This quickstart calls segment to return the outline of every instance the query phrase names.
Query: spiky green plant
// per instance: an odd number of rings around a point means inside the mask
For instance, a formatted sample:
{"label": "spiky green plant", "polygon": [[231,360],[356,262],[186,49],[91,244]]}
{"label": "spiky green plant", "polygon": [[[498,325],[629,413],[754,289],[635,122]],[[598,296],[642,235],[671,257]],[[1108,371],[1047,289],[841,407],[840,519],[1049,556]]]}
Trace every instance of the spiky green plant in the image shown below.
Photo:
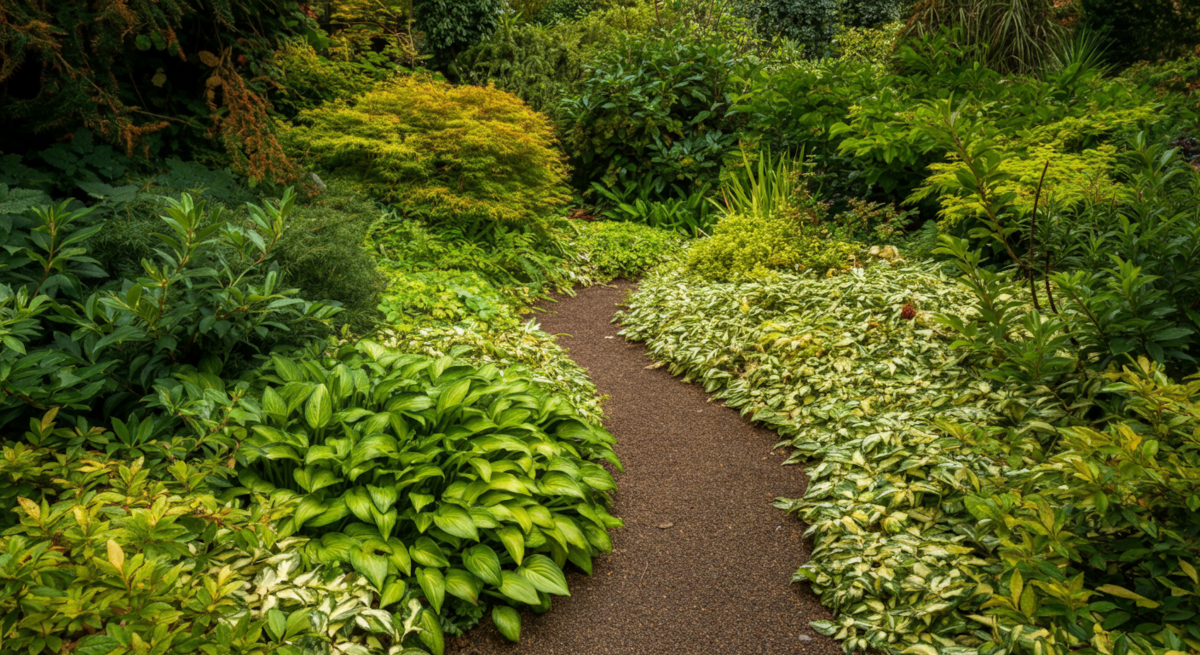
{"label": "spiky green plant", "polygon": [[1005,73],[1028,73],[1042,70],[1052,59],[1055,51],[1064,40],[1064,32],[1054,20],[1054,6],[1052,0],[921,0],[916,6],[905,30],[905,36],[924,37],[945,30],[954,30],[956,38],[963,45],[977,49],[982,62],[989,67]]}

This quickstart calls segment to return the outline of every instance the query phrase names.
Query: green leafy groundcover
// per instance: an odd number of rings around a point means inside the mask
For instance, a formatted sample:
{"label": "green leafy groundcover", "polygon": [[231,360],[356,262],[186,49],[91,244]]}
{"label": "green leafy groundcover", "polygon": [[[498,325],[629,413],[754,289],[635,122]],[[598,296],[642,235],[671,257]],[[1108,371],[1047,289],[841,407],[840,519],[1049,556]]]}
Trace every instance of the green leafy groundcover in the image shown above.
{"label": "green leafy groundcover", "polygon": [[989,423],[1011,398],[959,363],[960,355],[950,350],[952,334],[931,319],[934,313],[961,311],[973,299],[931,263],[874,265],[832,278],[786,274],[747,284],[704,284],[673,268],[644,280],[621,319],[628,338],[646,341],[653,356],[689,381],[698,381],[730,405],[777,430],[796,451],[790,461],[812,458],[820,462],[807,470],[811,482],[804,499],[780,501],[780,507],[800,513],[816,543],[811,561],[798,571],[796,580],[810,580],[825,604],[839,612],[838,620],[817,622],[814,627],[843,641],[846,651],[884,649],[893,652],[971,652],[988,638],[977,633],[984,627],[971,618],[992,592],[986,581],[998,573],[998,562],[981,559],[966,542],[976,521],[964,508],[963,499],[977,478],[1000,474],[999,466],[971,439],[937,430],[938,423]]}
{"label": "green leafy groundcover", "polygon": [[511,604],[547,611],[552,595],[569,595],[562,569],[568,561],[590,574],[593,555],[612,549],[607,530],[622,524],[607,511],[615,484],[599,460],[619,466],[608,432],[582,419],[565,398],[545,392],[529,378],[488,365],[476,366],[445,358],[400,354],[377,344],[362,341],[321,360],[300,364],[276,357],[258,402],[258,421],[241,450],[241,482],[252,492],[299,500],[294,516],[280,524],[280,533],[308,535],[304,558],[311,564],[351,566],[381,592],[384,605],[402,599],[410,588],[418,588],[437,614],[450,596],[476,607],[485,598],[495,604],[492,616],[502,633],[515,639],[521,623]]}

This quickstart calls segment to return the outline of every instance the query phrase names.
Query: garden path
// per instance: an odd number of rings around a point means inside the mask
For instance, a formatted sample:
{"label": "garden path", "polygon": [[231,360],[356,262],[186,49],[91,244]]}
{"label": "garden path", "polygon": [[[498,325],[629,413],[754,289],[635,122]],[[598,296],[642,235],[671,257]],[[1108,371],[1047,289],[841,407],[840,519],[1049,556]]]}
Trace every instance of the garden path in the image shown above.
{"label": "garden path", "polygon": [[807,622],[830,617],[811,592],[789,582],[794,570],[809,557],[810,545],[802,536],[804,524],[770,505],[776,496],[800,497],[807,481],[800,466],[780,466],[785,453],[771,450],[777,435],[752,425],[734,410],[712,402],[699,386],[681,383],[662,368],[652,369],[644,347],[624,341],[611,318],[633,283],[622,282],[581,290],[577,296],[542,306],[551,311],[538,317],[544,331],[559,335],[559,342],[588,371],[602,394],[608,394],[606,427],[617,437],[616,450],[627,472],[615,475],[619,486],[613,513],[623,519],[626,527],[613,532],[614,551],[597,559],[591,578],[575,571],[568,578],[572,596],[554,599],[552,610],[541,616],[523,613],[520,644],[505,642],[486,616],[480,627],[448,645],[447,652],[460,655],[786,654],[839,655],[842,649],[831,639],[815,634]]}

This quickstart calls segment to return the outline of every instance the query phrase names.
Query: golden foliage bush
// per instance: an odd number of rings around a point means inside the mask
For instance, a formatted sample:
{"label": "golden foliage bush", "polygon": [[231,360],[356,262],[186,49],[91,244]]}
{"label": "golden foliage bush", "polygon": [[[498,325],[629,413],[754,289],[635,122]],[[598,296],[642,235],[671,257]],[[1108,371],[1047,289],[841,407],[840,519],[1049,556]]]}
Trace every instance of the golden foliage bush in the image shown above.
{"label": "golden foliage bush", "polygon": [[475,223],[480,221],[515,222],[536,221],[570,199],[565,183],[568,167],[555,147],[551,123],[512,94],[489,87],[453,86],[425,76],[403,76],[387,82],[353,100],[332,102],[302,113],[283,137],[291,152],[332,175],[353,177],[378,198],[395,204],[408,215],[435,222]]}
{"label": "golden foliage bush", "polygon": [[796,271],[814,270],[819,273],[849,268],[859,247],[854,244],[830,238],[828,233],[811,224],[818,217],[816,208],[799,209],[790,206],[781,211],[768,214],[729,214],[719,220],[711,237],[698,242],[687,252],[686,269],[708,280],[729,281],[760,279],[770,275],[772,271]]}

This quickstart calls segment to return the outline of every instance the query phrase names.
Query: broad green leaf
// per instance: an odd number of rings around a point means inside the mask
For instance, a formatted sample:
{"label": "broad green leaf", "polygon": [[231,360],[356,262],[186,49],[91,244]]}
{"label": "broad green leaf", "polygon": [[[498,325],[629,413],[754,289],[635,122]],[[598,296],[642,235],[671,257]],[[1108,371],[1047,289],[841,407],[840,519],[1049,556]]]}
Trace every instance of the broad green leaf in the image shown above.
{"label": "broad green leaf", "polygon": [[366,487],[372,501],[380,512],[386,512],[395,504],[398,498],[398,491],[392,486],[386,486],[380,487],[368,484]]}
{"label": "broad green leaf", "polygon": [[510,606],[497,604],[492,609],[492,619],[499,632],[508,640],[514,642],[519,642],[521,621],[520,616],[518,611]]}
{"label": "broad green leaf", "polygon": [[517,526],[505,526],[497,531],[497,535],[501,540],[509,554],[518,565],[522,563],[524,555],[524,546],[525,540],[522,532]]}
{"label": "broad green leaf", "polygon": [[435,500],[432,495],[416,493],[409,493],[409,498],[414,510],[419,512],[424,507],[431,503]]}
{"label": "broad green leaf", "polygon": [[322,514],[307,522],[307,526],[311,528],[320,527],[339,521],[349,515],[350,511],[343,499],[338,499],[328,504],[329,508]]}
{"label": "broad green leaf", "polygon": [[371,549],[364,547],[351,550],[350,562],[354,569],[361,574],[378,590],[382,591],[387,573],[388,559],[375,553]]}
{"label": "broad green leaf", "polygon": [[554,514],[554,520],[555,526],[559,532],[563,535],[567,543],[586,550],[589,546],[588,542],[576,523],[570,518],[560,514]]}
{"label": "broad green leaf", "polygon": [[447,592],[474,605],[478,605],[478,596],[482,586],[480,580],[470,572],[466,570],[453,568],[446,571],[445,578],[445,587]]}
{"label": "broad green leaf", "polygon": [[532,605],[540,603],[537,593],[537,589],[524,577],[512,571],[503,571],[501,575],[502,579],[499,588],[500,593],[513,600]]}
{"label": "broad green leaf", "polygon": [[523,576],[538,590],[550,594],[568,596],[569,592],[564,574],[557,564],[544,555],[534,554],[529,556],[518,571]]}
{"label": "broad green leaf", "polygon": [[389,558],[391,562],[399,571],[403,571],[405,575],[411,575],[411,560],[408,548],[398,539],[390,537],[387,541],[391,554]]}
{"label": "broad green leaf", "polygon": [[419,623],[420,631],[418,635],[419,639],[429,648],[433,655],[444,655],[444,635],[437,614],[428,609],[423,609],[420,618]]}
{"label": "broad green leaf", "polygon": [[439,395],[437,405],[436,412],[439,416],[443,416],[449,411],[459,406],[463,399],[466,395],[470,387],[470,379],[460,379],[452,384]]}
{"label": "broad green leaf", "polygon": [[281,418],[287,415],[287,405],[279,394],[271,387],[266,387],[263,392],[261,400],[262,407],[265,412],[277,418]]}
{"label": "broad green leaf", "polygon": [[418,568],[416,574],[417,580],[426,597],[436,612],[440,613],[441,607],[443,603],[446,590],[446,584],[445,579],[441,571],[436,568]]}
{"label": "broad green leaf", "polygon": [[393,582],[388,583],[381,595],[380,604],[380,608],[386,608],[387,606],[402,600],[407,589],[406,583],[402,580],[394,580]]}
{"label": "broad green leaf", "polygon": [[454,536],[475,541],[479,540],[478,531],[468,511],[460,506],[449,503],[443,503],[434,514],[434,521],[438,528]]}
{"label": "broad green leaf", "polygon": [[297,506],[293,517],[296,529],[299,530],[306,521],[324,513],[328,508],[320,499],[315,496],[309,495],[303,498]]}
{"label": "broad green leaf", "polygon": [[567,474],[556,471],[545,474],[539,481],[539,486],[543,494],[552,495],[561,495],[574,497],[582,499],[585,498],[583,491],[579,484]]}
{"label": "broad green leaf", "polygon": [[267,612],[268,624],[268,631],[273,639],[277,641],[281,639],[285,635],[287,626],[287,618],[282,611],[277,608],[273,608]]}
{"label": "broad green leaf", "polygon": [[342,497],[348,509],[360,520],[367,523],[373,523],[372,508],[372,504],[368,493],[364,487],[353,487],[346,492]]}
{"label": "broad green leaf", "polygon": [[314,429],[323,428],[328,425],[332,416],[332,404],[328,388],[324,385],[318,385],[309,397],[305,406],[305,419],[309,426]]}
{"label": "broad green leaf", "polygon": [[501,581],[501,564],[498,556],[492,548],[484,544],[480,544],[464,550],[461,557],[467,569],[487,584],[498,586]]}
{"label": "broad green leaf", "polygon": [[424,566],[443,568],[449,567],[449,562],[446,558],[442,550],[433,540],[428,537],[419,537],[409,550],[412,560]]}

